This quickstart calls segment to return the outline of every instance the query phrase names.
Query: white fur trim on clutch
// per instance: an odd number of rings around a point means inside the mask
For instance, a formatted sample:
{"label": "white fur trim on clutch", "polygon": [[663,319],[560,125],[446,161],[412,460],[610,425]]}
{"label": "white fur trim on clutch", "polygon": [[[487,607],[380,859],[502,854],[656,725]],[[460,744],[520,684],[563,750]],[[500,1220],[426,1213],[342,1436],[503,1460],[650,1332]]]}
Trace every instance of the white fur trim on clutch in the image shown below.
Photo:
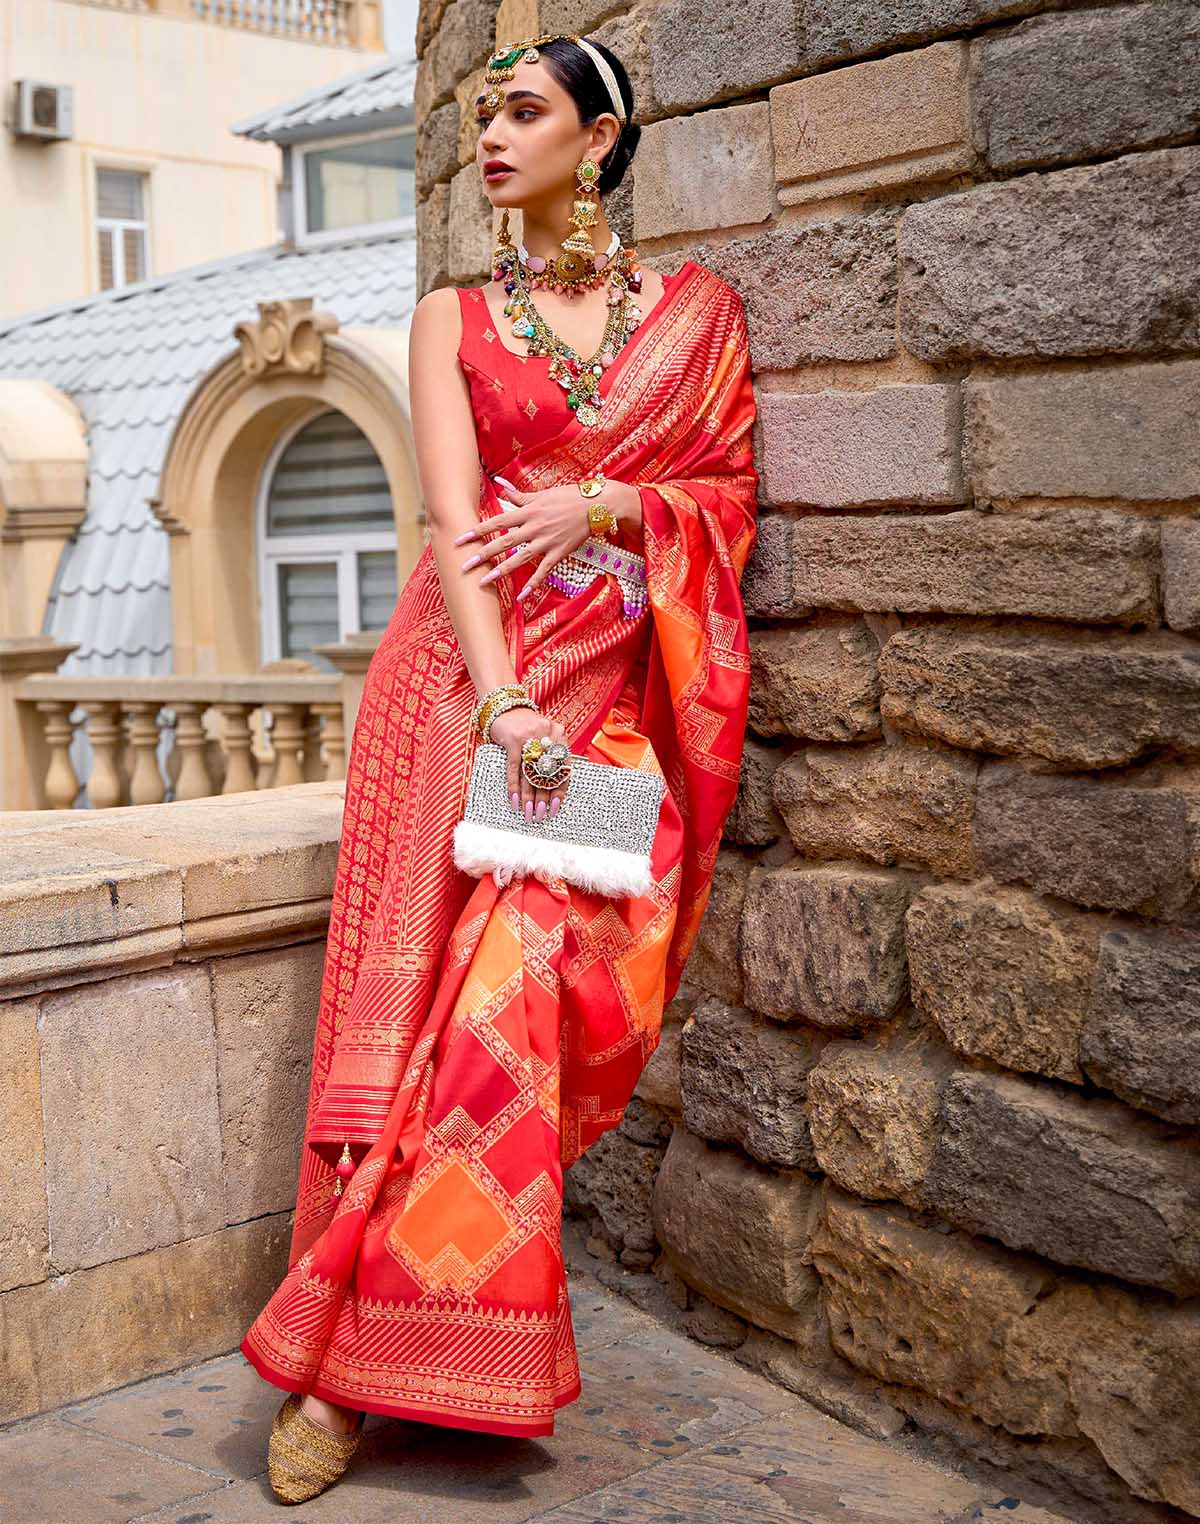
{"label": "white fur trim on clutch", "polygon": [[498,885],[506,884],[514,874],[544,878],[548,874],[558,875],[591,892],[620,896],[650,893],[653,883],[648,858],[636,853],[551,839],[537,839],[521,832],[510,831],[461,819],[454,828],[453,859],[456,866],[478,878],[492,870]]}

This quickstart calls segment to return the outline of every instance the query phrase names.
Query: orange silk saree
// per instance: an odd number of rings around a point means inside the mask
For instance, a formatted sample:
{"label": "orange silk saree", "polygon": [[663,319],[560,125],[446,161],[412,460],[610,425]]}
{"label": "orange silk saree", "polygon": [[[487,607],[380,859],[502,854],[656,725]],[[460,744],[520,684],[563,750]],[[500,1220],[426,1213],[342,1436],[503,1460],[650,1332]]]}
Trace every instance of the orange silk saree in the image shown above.
{"label": "orange silk saree", "polygon": [[[742,303],[727,284],[689,259],[602,378],[601,422],[580,425],[541,358],[519,356],[500,341],[481,290],[463,290],[461,362],[472,396],[481,464],[480,518],[499,512],[495,474],[530,492],[597,472],[640,486],[642,533],[618,538],[645,558],[649,606],[630,618],[615,576],[602,572],[575,594],[546,583],[517,603],[527,568],[495,582],[513,665],[546,713],[563,723],[572,751],[598,762],[663,772],[667,786],[651,860],[653,889],[643,896],[604,898],[554,878],[474,879],[452,865],[452,832],[463,811],[474,743],[469,721],[476,696],[446,611],[431,547],[423,550],[370,665],[351,746],[288,1271],[240,1346],[268,1381],[354,1408],[472,1429],[531,1436],[553,1432],[554,1411],[581,1390],[561,1252],[562,1171],[619,1119],[658,1036],[663,1005],[673,997],[708,896],[721,831],[736,790],[748,702],[749,658],[739,581],[755,536],[754,406]],[[358,1168],[340,1198],[333,1198],[334,1162],[348,1141]]]}

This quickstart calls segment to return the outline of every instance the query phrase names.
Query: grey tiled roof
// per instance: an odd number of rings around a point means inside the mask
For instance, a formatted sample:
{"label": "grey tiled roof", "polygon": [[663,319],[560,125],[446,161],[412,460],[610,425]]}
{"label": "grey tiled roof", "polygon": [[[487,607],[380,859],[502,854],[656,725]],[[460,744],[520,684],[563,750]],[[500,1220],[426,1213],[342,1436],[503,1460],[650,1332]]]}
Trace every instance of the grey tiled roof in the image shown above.
{"label": "grey tiled roof", "polygon": [[235,134],[284,144],[347,124],[357,131],[377,125],[369,118],[392,118],[412,110],[417,59],[391,55],[358,72],[314,88],[285,103],[234,122],[230,128]]}
{"label": "grey tiled roof", "polygon": [[238,345],[232,331],[235,321],[257,317],[257,301],[286,296],[311,296],[317,308],[335,312],[342,326],[394,327],[407,322],[415,301],[415,238],[409,233],[384,237],[361,237],[304,251],[275,245],[183,270],[133,286],[0,322],[0,376],[45,379],[73,398],[87,426],[89,459],[86,517],[61,559],[42,630],[80,647],[60,670],[93,674],[170,672],[172,664],[167,535],[146,501],[158,491],[160,471],[175,422],[200,376]]}

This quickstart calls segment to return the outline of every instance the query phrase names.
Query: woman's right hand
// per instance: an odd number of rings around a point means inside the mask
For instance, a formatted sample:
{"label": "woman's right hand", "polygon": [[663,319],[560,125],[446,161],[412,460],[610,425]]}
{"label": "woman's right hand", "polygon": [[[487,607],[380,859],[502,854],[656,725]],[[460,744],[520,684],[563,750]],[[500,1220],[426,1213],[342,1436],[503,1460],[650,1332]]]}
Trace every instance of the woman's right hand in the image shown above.
{"label": "woman's right hand", "polygon": [[521,750],[530,738],[547,738],[568,744],[566,732],[561,724],[527,707],[514,707],[493,718],[489,732],[489,740],[505,747],[507,754],[507,788],[511,804],[515,794],[519,802],[513,807],[530,819],[556,815],[567,792],[569,778],[553,789],[532,786],[525,778],[521,770]]}

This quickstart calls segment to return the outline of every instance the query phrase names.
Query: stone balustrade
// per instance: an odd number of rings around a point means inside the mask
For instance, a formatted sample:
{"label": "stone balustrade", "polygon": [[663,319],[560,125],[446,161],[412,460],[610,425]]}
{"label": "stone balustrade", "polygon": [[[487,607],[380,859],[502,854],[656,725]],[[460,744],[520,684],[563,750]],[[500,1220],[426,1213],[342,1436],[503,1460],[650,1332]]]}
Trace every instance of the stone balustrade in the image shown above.
{"label": "stone balustrade", "polygon": [[[83,726],[93,756],[85,786],[88,805],[98,809],[195,799],[305,782],[338,780],[345,776],[346,731],[341,677],[313,672],[292,675],[256,674],[209,677],[78,677],[41,674],[25,678],[15,689],[16,701],[37,713],[44,743],[45,771],[41,781],[42,803],[49,809],[72,809],[82,786],[70,754],[77,722]],[[164,770],[159,761],[165,731],[170,745]]]}
{"label": "stone balustrade", "polygon": [[379,0],[81,0],[81,3],[124,12],[198,20],[289,39],[338,46],[377,48],[383,46]]}

